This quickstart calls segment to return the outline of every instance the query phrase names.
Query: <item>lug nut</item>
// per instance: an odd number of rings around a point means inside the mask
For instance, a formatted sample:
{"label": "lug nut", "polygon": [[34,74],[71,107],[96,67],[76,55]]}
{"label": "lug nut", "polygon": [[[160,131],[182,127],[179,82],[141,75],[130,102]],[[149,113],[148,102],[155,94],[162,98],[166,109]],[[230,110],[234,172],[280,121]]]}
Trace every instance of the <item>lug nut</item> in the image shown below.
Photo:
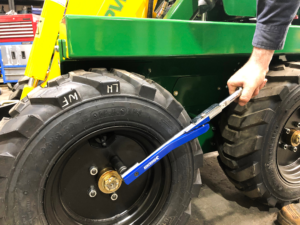
{"label": "lug nut", "polygon": [[293,152],[297,152],[298,148],[297,150],[297,147],[293,147]]}
{"label": "lug nut", "polygon": [[288,145],[286,144],[285,143],[283,147],[285,150],[288,149]]}
{"label": "lug nut", "polygon": [[90,173],[93,177],[94,176],[98,174],[98,168],[94,166],[90,167]]}
{"label": "lug nut", "polygon": [[286,134],[289,134],[290,133],[290,129],[286,128]]}
{"label": "lug nut", "polygon": [[300,123],[298,123],[297,126],[297,128],[300,128]]}
{"label": "lug nut", "polygon": [[116,201],[118,199],[118,195],[115,193],[114,192],[111,196],[111,200],[114,201]]}
{"label": "lug nut", "polygon": [[107,141],[107,137],[105,136],[103,136],[101,140],[102,142],[102,146],[105,147],[107,146],[106,139]]}
{"label": "lug nut", "polygon": [[89,192],[89,196],[92,198],[96,197],[97,193],[94,187],[95,186],[91,186]]}

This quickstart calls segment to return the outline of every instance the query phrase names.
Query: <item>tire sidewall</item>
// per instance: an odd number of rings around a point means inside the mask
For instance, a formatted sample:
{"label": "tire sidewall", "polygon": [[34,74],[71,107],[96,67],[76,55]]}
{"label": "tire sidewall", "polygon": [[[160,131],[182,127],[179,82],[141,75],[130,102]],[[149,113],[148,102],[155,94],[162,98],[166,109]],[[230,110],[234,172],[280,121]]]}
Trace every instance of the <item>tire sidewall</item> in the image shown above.
{"label": "tire sidewall", "polygon": [[[43,210],[43,196],[45,184],[50,171],[57,161],[67,148],[77,140],[91,132],[108,126],[121,124],[131,126],[139,127],[145,129],[150,128],[146,131],[150,133],[153,131],[157,132],[150,134],[162,139],[159,141],[166,141],[176,133],[182,129],[186,124],[181,124],[164,109],[152,102],[135,97],[121,96],[116,97],[98,98],[72,107],[51,119],[29,140],[16,161],[15,168],[11,175],[6,197],[8,224],[15,224],[16,220],[25,221],[30,224],[47,224]],[[160,214],[155,220],[154,224],[176,224],[180,217],[180,214],[190,202],[190,191],[192,187],[194,174],[193,161],[193,152],[189,143],[176,149],[168,155],[172,170],[172,181],[171,190],[168,198]]]}
{"label": "tire sidewall", "polygon": [[277,153],[278,141],[285,124],[288,119],[293,113],[300,105],[300,88],[298,85],[281,103],[277,108],[274,116],[272,122],[266,129],[264,133],[267,135],[263,145],[264,152],[263,150],[261,157],[261,164],[262,178],[265,182],[266,187],[271,194],[283,202],[290,202],[299,199],[300,193],[300,184],[291,184],[284,180],[279,171],[277,161]]}

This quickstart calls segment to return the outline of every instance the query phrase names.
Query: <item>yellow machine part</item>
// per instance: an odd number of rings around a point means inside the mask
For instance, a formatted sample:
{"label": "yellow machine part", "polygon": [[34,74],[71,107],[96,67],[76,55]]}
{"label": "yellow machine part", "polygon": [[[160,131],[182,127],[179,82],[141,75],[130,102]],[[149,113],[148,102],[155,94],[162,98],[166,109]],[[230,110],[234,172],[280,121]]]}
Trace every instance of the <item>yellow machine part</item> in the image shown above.
{"label": "yellow machine part", "polygon": [[60,27],[60,23],[63,16],[64,15],[66,0],[46,0],[44,4],[44,9],[40,19],[32,48],[28,63],[25,71],[25,75],[34,79],[40,80],[44,80],[47,73],[54,48],[55,44],[57,40],[57,35],[59,31]]}
{"label": "yellow machine part", "polygon": [[[147,18],[147,14],[149,1],[147,0],[102,0],[98,1],[92,0],[86,0],[83,4],[82,0],[70,0],[67,9],[66,14],[85,15],[111,16],[122,17],[130,17]],[[156,5],[157,0],[154,4]]]}
{"label": "yellow machine part", "polygon": [[48,81],[53,79],[61,75],[60,66],[60,55],[58,51],[55,51],[53,57],[51,64],[51,66],[49,71],[46,75],[46,77],[44,81],[41,85],[41,87],[45,87],[46,86]]}
{"label": "yellow machine part", "polygon": [[21,99],[25,98],[35,87],[30,87],[27,85],[25,85],[22,92]]}
{"label": "yellow machine part", "polygon": [[[61,23],[64,14],[82,15],[129,17],[146,18],[148,9],[149,0],[87,0],[83,2],[82,0],[68,0],[67,10],[65,7],[67,0],[45,0],[41,18],[38,25],[37,31],[32,48],[29,60],[26,68],[25,75],[36,80],[43,80],[42,88],[46,85],[48,80],[61,76],[59,58],[59,52],[54,51],[55,45],[57,42],[57,34],[60,33],[59,39],[63,39],[67,40],[66,33],[66,28],[64,23]],[[22,94],[22,98],[26,96],[34,87],[28,87],[27,85]],[[154,7],[157,3],[157,0],[154,0]],[[52,63],[50,64],[52,57],[53,57]]]}

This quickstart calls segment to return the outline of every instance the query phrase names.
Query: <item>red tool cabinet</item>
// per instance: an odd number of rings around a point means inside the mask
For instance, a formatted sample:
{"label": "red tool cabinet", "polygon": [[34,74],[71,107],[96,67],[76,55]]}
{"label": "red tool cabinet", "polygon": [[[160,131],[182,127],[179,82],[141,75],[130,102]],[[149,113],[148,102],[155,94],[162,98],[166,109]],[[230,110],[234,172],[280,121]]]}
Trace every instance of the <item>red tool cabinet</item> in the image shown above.
{"label": "red tool cabinet", "polygon": [[31,42],[34,40],[34,36],[37,28],[37,24],[39,20],[40,17],[36,15],[32,14],[21,14],[19,15],[8,15],[0,16],[0,42]]}

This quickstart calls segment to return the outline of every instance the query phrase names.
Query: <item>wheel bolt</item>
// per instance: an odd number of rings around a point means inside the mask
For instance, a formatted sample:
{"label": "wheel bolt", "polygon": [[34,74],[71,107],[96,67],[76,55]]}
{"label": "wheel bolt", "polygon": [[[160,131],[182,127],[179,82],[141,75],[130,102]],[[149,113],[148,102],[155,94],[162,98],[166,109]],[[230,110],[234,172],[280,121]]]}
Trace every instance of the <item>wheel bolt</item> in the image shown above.
{"label": "wheel bolt", "polygon": [[288,149],[288,145],[286,144],[285,143],[283,147],[285,150]]}
{"label": "wheel bolt", "polygon": [[298,148],[297,150],[297,147],[293,147],[293,152],[297,152]]}
{"label": "wheel bolt", "polygon": [[94,187],[95,186],[91,186],[89,192],[89,196],[92,198],[96,197],[97,193]]}
{"label": "wheel bolt", "polygon": [[101,139],[102,142],[105,142],[107,139],[106,135],[105,137],[104,135]]}
{"label": "wheel bolt", "polygon": [[90,167],[90,173],[93,177],[94,176],[98,174],[98,168],[94,166]]}
{"label": "wheel bolt", "polygon": [[102,146],[105,147],[107,146],[106,142],[107,138],[106,136],[103,136],[101,140],[102,142]]}
{"label": "wheel bolt", "polygon": [[286,128],[286,134],[289,134],[290,133],[290,129]]}
{"label": "wheel bolt", "polygon": [[298,123],[297,126],[297,128],[300,128],[300,123]]}
{"label": "wheel bolt", "polygon": [[111,196],[111,200],[114,201],[116,201],[118,199],[118,195],[115,193],[114,192]]}

